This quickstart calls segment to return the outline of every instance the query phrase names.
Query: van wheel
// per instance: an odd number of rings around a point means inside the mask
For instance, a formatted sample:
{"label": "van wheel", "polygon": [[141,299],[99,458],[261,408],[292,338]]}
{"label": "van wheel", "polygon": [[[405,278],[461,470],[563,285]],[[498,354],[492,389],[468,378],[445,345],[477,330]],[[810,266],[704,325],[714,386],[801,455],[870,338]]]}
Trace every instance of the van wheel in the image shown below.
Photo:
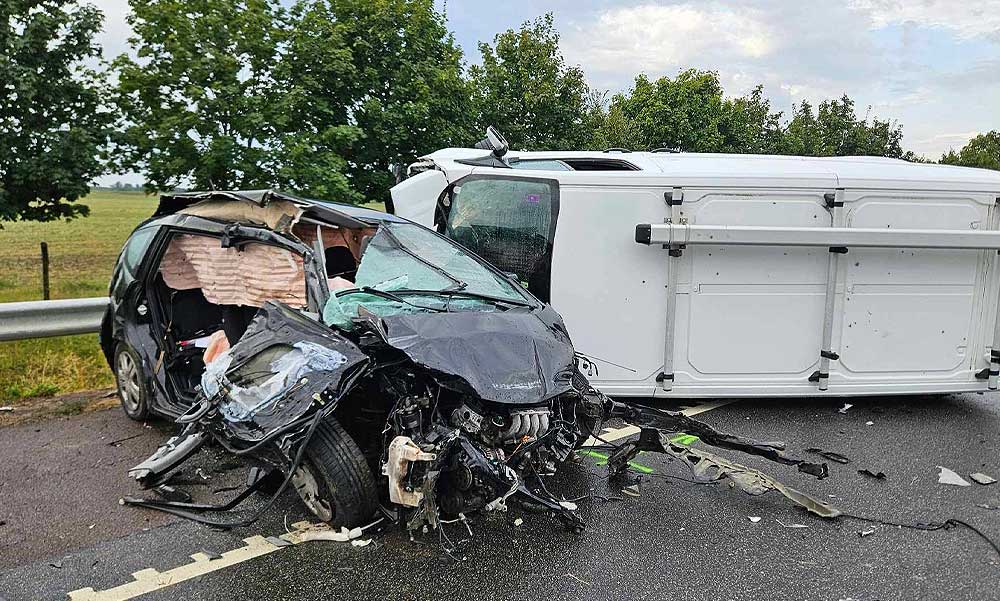
{"label": "van wheel", "polygon": [[138,421],[147,421],[150,416],[150,401],[140,358],[136,352],[125,343],[120,343],[116,349],[114,359],[114,369],[118,393],[123,410],[129,418]]}
{"label": "van wheel", "polygon": [[377,509],[378,497],[376,481],[358,445],[334,418],[330,417],[318,425],[306,448],[302,462],[292,477],[292,484],[308,508],[320,519],[336,527],[344,526],[350,528],[366,525]]}

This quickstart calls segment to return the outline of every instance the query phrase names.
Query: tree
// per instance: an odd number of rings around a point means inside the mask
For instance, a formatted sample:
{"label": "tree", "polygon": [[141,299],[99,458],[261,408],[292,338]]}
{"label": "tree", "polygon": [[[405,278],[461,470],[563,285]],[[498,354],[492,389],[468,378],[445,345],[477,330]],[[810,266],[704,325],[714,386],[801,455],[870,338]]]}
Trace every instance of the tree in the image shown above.
{"label": "tree", "polygon": [[294,7],[288,47],[277,76],[288,98],[283,108],[282,145],[290,150],[286,172],[299,188],[314,189],[334,172],[341,172],[353,199],[382,200],[395,181],[391,171],[394,166],[404,166],[419,156],[446,146],[470,144],[473,134],[468,87],[462,76],[462,53],[447,30],[443,16],[434,9],[433,0],[302,0]]}
{"label": "tree", "polygon": [[517,31],[511,29],[495,36],[492,44],[479,43],[482,65],[472,65],[469,70],[473,99],[480,126],[494,125],[502,132],[513,148],[529,148],[533,150],[572,149],[586,148],[592,146],[597,120],[601,119],[603,95],[593,92],[586,83],[583,72],[579,67],[567,65],[559,47],[559,35],[554,28],[552,13],[523,24]]}
{"label": "tree", "polygon": [[874,119],[869,124],[868,117],[860,121],[856,115],[853,100],[846,95],[838,99],[822,101],[815,114],[810,104],[805,100],[793,109],[793,116],[786,129],[781,146],[781,153],[811,156],[881,156],[901,158],[905,155],[901,145],[903,136],[901,127],[893,122]]}
{"label": "tree", "polygon": [[978,135],[973,138],[957,153],[952,149],[941,157],[941,163],[961,166],[1000,170],[1000,131],[993,130],[987,133]]}
{"label": "tree", "polygon": [[100,154],[108,139],[112,117],[102,102],[104,75],[87,65],[97,62],[101,52],[92,39],[101,26],[103,15],[93,6],[68,0],[7,0],[0,4],[0,221],[17,219],[45,221],[87,215],[88,208],[75,202],[89,192],[89,182],[104,171]]}
{"label": "tree", "polygon": [[282,10],[276,0],[130,0],[133,11],[128,18],[135,34],[129,40],[137,59],[122,54],[114,62],[119,78],[117,101],[124,115],[120,167],[141,171],[146,176],[146,190],[168,190],[183,184],[202,189],[252,188],[269,186],[274,182],[273,111],[277,91],[273,77],[280,42]]}

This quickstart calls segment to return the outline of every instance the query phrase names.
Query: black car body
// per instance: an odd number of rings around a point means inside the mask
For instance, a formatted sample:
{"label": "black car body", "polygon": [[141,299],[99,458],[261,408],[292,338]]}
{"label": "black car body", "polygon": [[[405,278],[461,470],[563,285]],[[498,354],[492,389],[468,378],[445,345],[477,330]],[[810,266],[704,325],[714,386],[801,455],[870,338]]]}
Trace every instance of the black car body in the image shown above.
{"label": "black car body", "polygon": [[[630,458],[643,449],[664,452],[684,460],[704,480],[727,478],[754,495],[774,488],[820,515],[836,515],[836,511],[761,474],[702,451],[671,443],[667,433],[686,431],[711,444],[764,456],[822,477],[826,466],[787,457],[778,444],[741,440],[677,413],[620,405],[591,388],[578,366],[587,359],[577,355],[559,315],[511,278],[460,246],[430,230],[388,214],[361,208],[303,199],[273,191],[184,193],[163,196],[154,217],[140,226],[125,245],[110,286],[111,304],[102,326],[101,345],[117,377],[123,408],[135,420],[157,415],[176,419],[181,432],[129,473],[145,487],[161,487],[187,458],[211,441],[261,467],[248,490],[274,482],[272,501],[291,484],[316,516],[334,524],[358,527],[380,507],[394,520],[410,529],[438,526],[442,517],[499,509],[512,497],[552,512],[571,528],[583,528],[572,504],[553,497],[543,481],[584,442],[599,434],[603,419],[617,415],[643,427],[641,438],[615,449],[608,465],[622,476]],[[126,501],[221,526],[246,524],[205,517],[205,513],[231,507],[131,498]]]}

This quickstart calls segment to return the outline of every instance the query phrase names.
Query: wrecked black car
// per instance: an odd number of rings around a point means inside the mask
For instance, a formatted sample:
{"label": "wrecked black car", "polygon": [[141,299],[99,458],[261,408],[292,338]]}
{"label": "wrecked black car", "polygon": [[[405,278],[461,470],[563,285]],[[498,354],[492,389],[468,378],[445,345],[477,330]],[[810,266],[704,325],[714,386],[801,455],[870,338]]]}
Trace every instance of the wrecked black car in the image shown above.
{"label": "wrecked black car", "polygon": [[519,282],[462,247],[428,229],[386,213],[267,191],[213,191],[164,195],[152,219],[138,227],[123,249],[110,286],[111,304],[102,328],[101,345],[115,373],[124,412],[135,420],[157,415],[176,420],[181,431],[129,473],[145,488],[162,487],[199,448],[212,443],[255,464],[246,489],[225,505],[204,505],[181,500],[127,498],[123,501],[223,527],[249,524],[255,515],[230,522],[210,515],[233,507],[255,492],[270,492],[268,505],[291,485],[316,517],[337,526],[358,527],[378,512],[409,529],[437,528],[442,520],[479,511],[502,510],[513,500],[550,512],[571,530],[584,528],[573,503],[556,498],[544,483],[582,444],[599,445],[603,422],[618,417],[641,428],[637,439],[614,447],[608,463],[611,475],[624,480],[629,461],[640,451],[662,452],[684,463],[701,482],[725,479],[751,495],[775,490],[820,516],[833,517],[838,511],[755,470],[674,441],[674,433],[687,432],[707,444],[766,457],[822,479],[827,466],[787,456],[780,443],[762,443],[719,432],[679,413],[615,402],[591,387],[580,369],[590,362],[575,352],[559,314],[526,291]]}

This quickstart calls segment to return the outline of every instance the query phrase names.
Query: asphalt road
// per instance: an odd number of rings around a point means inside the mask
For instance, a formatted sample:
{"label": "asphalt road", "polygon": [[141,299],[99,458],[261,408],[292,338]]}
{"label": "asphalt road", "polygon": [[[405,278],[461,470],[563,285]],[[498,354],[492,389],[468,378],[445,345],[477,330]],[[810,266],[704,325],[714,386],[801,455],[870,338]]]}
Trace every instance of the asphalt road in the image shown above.
{"label": "asphalt road", "polygon": [[[827,521],[805,513],[774,492],[755,498],[721,484],[700,485],[687,482],[684,467],[645,453],[637,461],[654,472],[643,476],[638,498],[610,491],[599,457],[585,456],[566,466],[550,488],[570,498],[590,496],[578,504],[588,527],[580,536],[567,532],[549,516],[517,511],[487,517],[472,526],[473,535],[452,559],[443,552],[434,534],[412,540],[394,527],[375,535],[365,548],[337,542],[310,542],[278,548],[249,537],[283,534],[290,525],[306,518],[294,497],[286,496],[252,528],[221,532],[151,512],[117,506],[119,496],[133,492],[124,473],[170,433],[166,425],[143,429],[114,410],[0,429],[0,583],[0,599],[67,599],[67,592],[88,588],[101,591],[136,582],[131,573],[152,569],[143,576],[164,585],[142,599],[310,599],[330,597],[408,599],[665,599],[1000,599],[1000,555],[983,539],[963,526],[929,532],[843,517]],[[959,487],[938,484],[938,465],[965,475],[979,470],[1000,479],[1000,395],[957,395],[922,398],[851,399],[855,406],[841,415],[842,399],[737,401],[697,416],[715,427],[765,440],[784,440],[792,450],[816,447],[848,456],[849,465],[830,462],[831,476],[821,482],[786,467],[723,451],[719,453],[759,468],[790,485],[830,501],[846,513],[909,525],[960,519],[1000,543],[1000,510],[982,508],[1000,506],[1000,485]],[[190,469],[185,474],[198,498],[223,498],[232,492],[211,492],[240,483],[244,471],[221,456],[200,457],[203,478]],[[269,552],[184,581],[180,575],[194,553],[223,554],[216,567],[263,544]],[[460,524],[446,530],[452,539],[470,538]],[[880,481],[857,473],[865,468],[888,475]]]}

